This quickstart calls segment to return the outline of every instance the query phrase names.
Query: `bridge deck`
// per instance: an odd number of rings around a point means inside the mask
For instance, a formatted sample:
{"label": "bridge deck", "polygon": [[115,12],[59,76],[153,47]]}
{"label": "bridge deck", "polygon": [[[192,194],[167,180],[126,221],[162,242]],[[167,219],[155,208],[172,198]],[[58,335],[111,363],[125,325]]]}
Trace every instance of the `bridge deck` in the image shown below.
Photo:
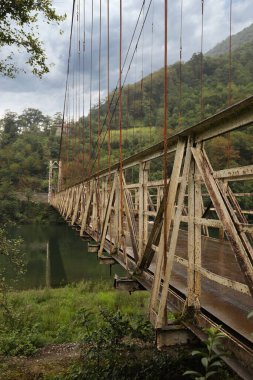
{"label": "bridge deck", "polygon": [[[247,318],[248,313],[253,310],[253,301],[251,296],[246,294],[239,294],[234,290],[215,283],[204,277],[202,278],[201,307],[221,323],[226,325],[235,332],[245,338],[246,341],[253,342],[253,321]],[[224,240],[202,236],[202,266],[208,270],[219,275],[241,283],[245,282],[229,242]],[[176,262],[174,264],[172,272],[171,285],[186,297],[187,293],[187,268]],[[177,256],[187,260],[187,253],[188,235],[187,231],[180,230],[176,250]],[[148,269],[151,276],[149,281],[144,282],[150,291],[152,285],[152,276],[155,272],[156,260],[156,254]],[[131,249],[129,238],[126,242],[128,256],[134,262],[134,257],[132,247]],[[123,255],[119,255],[119,263],[125,268]],[[109,236],[107,236],[107,243],[106,247],[109,252]],[[134,263],[132,269],[134,269]]]}
{"label": "bridge deck", "polygon": [[[203,277],[202,282],[201,303],[202,307],[219,320],[229,326],[247,339],[253,342],[253,337],[251,334],[253,331],[253,321],[247,320],[247,315],[253,308],[253,302],[250,295],[243,294],[239,294],[232,289],[222,286]],[[235,258],[229,242],[202,236],[202,266],[212,272],[235,281],[244,283],[244,279]],[[187,284],[186,286],[187,277],[186,268],[183,268],[181,264],[175,263],[173,270],[172,284],[186,295],[187,293]],[[181,230],[177,247],[177,255],[186,259],[187,253],[187,233]]]}
{"label": "bridge deck", "polygon": [[[246,128],[253,125],[253,96],[202,122],[169,138],[167,154],[170,154],[169,180],[164,188],[162,172],[158,169],[164,154],[164,146],[162,142],[122,161],[123,170],[120,174],[118,164],[102,170],[81,182],[60,191],[51,197],[50,202],[61,214],[64,218],[80,226],[80,235],[86,232],[99,243],[99,257],[112,248],[114,259],[131,272],[151,293],[149,312],[150,319],[157,330],[167,325],[166,315],[168,303],[182,312],[195,310],[193,321],[197,336],[206,327],[222,324],[227,335],[226,346],[237,358],[251,368],[253,353],[252,339],[253,321],[247,319],[248,313],[253,310],[253,226],[251,222],[252,208],[252,199],[246,201],[248,209],[243,208],[244,202],[240,202],[242,195],[251,197],[252,193],[236,194],[235,189],[246,183],[248,188],[252,188],[253,172],[253,165],[249,165],[227,168],[225,160],[223,170],[215,170],[212,166],[204,142],[215,138],[239,128]],[[225,236],[224,241],[208,237],[214,233]],[[135,178],[128,175],[130,169],[135,169]],[[62,184],[60,176],[59,187]]]}

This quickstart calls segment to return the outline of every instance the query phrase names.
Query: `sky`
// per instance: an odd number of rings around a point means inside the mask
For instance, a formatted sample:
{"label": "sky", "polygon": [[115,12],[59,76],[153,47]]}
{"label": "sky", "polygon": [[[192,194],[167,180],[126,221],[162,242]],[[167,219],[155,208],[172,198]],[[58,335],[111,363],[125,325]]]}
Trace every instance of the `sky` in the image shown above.
{"label": "sky", "polygon": [[[59,14],[67,14],[66,20],[59,26],[39,22],[40,37],[44,44],[49,63],[52,65],[50,72],[40,79],[32,75],[27,67],[27,74],[21,73],[14,80],[0,75],[0,118],[8,110],[19,113],[28,108],[38,108],[46,115],[52,115],[63,110],[67,68],[72,6],[72,0],[54,0],[53,4]],[[151,72],[159,69],[163,66],[164,32],[163,0],[146,0],[135,35],[134,41],[124,68],[122,78],[128,83],[132,83]],[[77,0],[81,4],[80,12],[81,28],[80,39],[82,43],[84,1],[86,13],[85,20],[85,72],[83,82],[83,94],[79,101],[84,102],[84,113],[88,113],[90,98],[90,88],[92,92],[91,104],[96,104],[98,97],[99,12],[99,0],[94,0],[92,83],[90,81],[90,68],[91,58],[90,54],[91,18],[91,8],[92,0]],[[229,34],[229,6],[230,0],[204,0],[204,9],[203,52],[207,51],[226,38]],[[183,0],[182,53],[183,61],[189,60],[194,52],[199,52],[201,44],[201,0]],[[110,0],[110,90],[116,86],[119,72],[119,0]],[[168,61],[170,65],[179,60],[181,7],[181,0],[168,0]],[[123,62],[125,57],[136,22],[142,5],[143,0],[123,0]],[[232,23],[232,35],[253,23],[253,13],[252,0],[233,0]],[[107,0],[102,0],[101,75],[101,97],[105,98],[107,91],[107,81],[106,6]],[[82,63],[79,68],[77,56],[78,34],[75,26],[72,48],[71,72],[79,73],[82,69]],[[147,12],[147,17],[135,54],[133,55],[142,23]],[[22,67],[26,58],[21,54],[16,54],[15,59]],[[74,79],[80,78],[79,74],[72,74]],[[132,56],[134,57],[128,73],[129,64]],[[4,56],[6,50],[2,49],[0,56]],[[60,34],[61,29],[64,33]]]}

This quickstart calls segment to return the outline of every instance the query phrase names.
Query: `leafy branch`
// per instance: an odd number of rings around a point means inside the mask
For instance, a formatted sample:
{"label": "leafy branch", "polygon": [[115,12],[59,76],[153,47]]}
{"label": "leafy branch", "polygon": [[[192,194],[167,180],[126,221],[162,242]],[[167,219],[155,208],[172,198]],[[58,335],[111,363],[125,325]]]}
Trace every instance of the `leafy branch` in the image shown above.
{"label": "leafy branch", "polygon": [[[222,345],[221,341],[225,336],[218,328],[212,327],[204,330],[208,336],[205,342],[205,348],[202,350],[195,350],[192,352],[192,356],[200,356],[201,364],[203,368],[203,372],[194,371],[190,370],[184,372],[184,375],[188,375],[197,380],[205,380],[217,374],[222,366],[222,362],[221,358],[225,356],[226,354]],[[218,354],[214,353],[218,351]]]}
{"label": "leafy branch", "polygon": [[65,19],[67,15],[58,15],[52,5],[52,0],[42,0],[38,1],[30,0],[20,0],[16,1],[5,1],[1,3],[0,12],[0,48],[6,47],[8,52],[10,48],[12,51],[4,58],[0,60],[0,72],[2,75],[14,78],[17,73],[25,70],[19,67],[13,61],[14,54],[16,50],[25,52],[27,56],[26,64],[30,65],[33,73],[34,74],[40,77],[49,71],[49,66],[46,61],[47,61],[46,53],[42,42],[39,38],[39,20],[41,16],[43,21],[49,24],[54,23],[57,25]]}

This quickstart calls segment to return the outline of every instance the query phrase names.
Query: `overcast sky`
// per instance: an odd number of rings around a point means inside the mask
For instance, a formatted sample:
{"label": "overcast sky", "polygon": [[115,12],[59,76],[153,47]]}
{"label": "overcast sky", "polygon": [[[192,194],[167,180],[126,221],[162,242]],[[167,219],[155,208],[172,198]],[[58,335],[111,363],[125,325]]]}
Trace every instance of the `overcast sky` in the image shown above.
{"label": "overcast sky", "polygon": [[[10,79],[0,76],[0,89],[1,93],[0,116],[8,109],[20,113],[24,109],[30,107],[39,109],[45,114],[53,115],[57,112],[62,112],[64,99],[72,5],[72,0],[54,0],[54,5],[59,13],[67,13],[67,19],[60,27],[46,24],[41,25],[40,34],[41,38],[44,42],[49,62],[54,64],[50,72],[41,79],[36,78],[29,73],[19,75],[14,79]],[[163,0],[153,0],[148,13],[143,35],[139,41],[138,47],[125,83],[133,82],[150,73],[151,67],[155,70],[159,69],[163,64]],[[228,36],[229,32],[229,6],[230,0],[205,0],[204,21],[204,53]],[[193,53],[200,51],[201,26],[201,0],[183,0],[183,31],[182,35],[183,55],[183,60],[187,61]],[[110,73],[111,89],[115,87],[118,78],[119,56],[119,0],[110,0],[110,30],[111,34],[110,51]],[[179,59],[180,23],[180,16],[181,0],[168,0],[168,59],[171,64]],[[143,0],[123,0],[123,59],[124,59],[138,16]],[[252,0],[233,0],[232,35],[250,25],[253,21],[253,11]],[[97,101],[98,85],[98,70],[99,0],[94,0],[93,63],[92,100],[93,104]],[[84,79],[85,87],[84,106],[87,113],[89,102],[90,78],[90,42],[91,20],[91,0],[86,0],[86,46],[85,61],[86,73]],[[101,82],[102,97],[106,96],[106,48],[106,0],[102,0],[102,39]],[[126,72],[140,31],[140,26],[136,32],[133,47],[130,51],[129,58],[123,72],[123,80],[126,76]],[[140,19],[142,25],[150,0],[146,0]],[[74,29],[73,57],[77,44],[77,33]],[[71,70],[78,70],[78,60],[71,64]],[[22,65],[24,56],[15,56],[16,60]],[[81,4],[81,13],[83,16],[83,6],[84,0],[80,0]],[[59,32],[60,28],[65,32],[61,36]]]}

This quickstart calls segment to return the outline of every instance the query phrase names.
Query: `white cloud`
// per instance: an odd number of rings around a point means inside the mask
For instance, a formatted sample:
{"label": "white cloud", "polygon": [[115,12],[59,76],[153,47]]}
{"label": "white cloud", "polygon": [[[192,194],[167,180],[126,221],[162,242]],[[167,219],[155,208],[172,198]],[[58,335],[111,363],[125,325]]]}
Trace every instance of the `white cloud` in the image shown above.
{"label": "white cloud", "polygon": [[[1,100],[0,107],[1,116],[7,108],[20,113],[24,108],[32,107],[41,109],[43,113],[51,115],[63,109],[64,96],[67,66],[68,50],[72,5],[72,0],[58,1],[53,2],[58,13],[67,13],[68,17],[61,26],[51,26],[45,23],[41,24],[40,38],[44,41],[49,61],[55,64],[50,73],[41,80],[30,75],[19,74],[15,80],[0,77]],[[152,51],[153,70],[159,69],[163,64],[163,14],[164,0],[153,0],[144,30],[144,37],[141,37],[136,56],[131,66],[127,80],[132,82],[141,78],[142,70],[145,76],[150,72]],[[229,32],[229,0],[205,0],[204,19],[204,51],[208,50],[227,37]],[[184,61],[188,60],[193,53],[200,50],[201,26],[201,0],[183,0],[183,57]],[[111,37],[110,46],[111,88],[115,87],[118,79],[119,65],[119,0],[110,0],[110,29]],[[181,0],[168,0],[168,59],[171,64],[179,59],[180,10]],[[123,5],[123,59],[127,49],[143,0],[124,0]],[[232,32],[236,33],[253,22],[253,13],[252,0],[233,0],[233,15]],[[98,72],[99,0],[94,0],[94,36],[92,101],[97,102],[98,82]],[[89,105],[90,40],[91,18],[91,0],[86,0],[86,55],[85,64],[87,72],[85,76],[85,111],[87,112]],[[102,42],[102,61],[101,84],[103,95],[106,94],[107,47],[106,22],[106,7],[107,1],[102,0],[102,29],[103,33]],[[124,77],[129,64],[129,58],[122,76]],[[150,0],[146,0],[144,8],[146,11]],[[16,56],[17,60],[22,64],[22,56]],[[59,28],[64,29],[64,35],[59,34]],[[151,31],[152,19],[154,23],[153,36]],[[134,45],[130,52],[130,58],[134,49]],[[143,20],[143,13],[140,18],[141,24]],[[137,28],[138,35],[141,28]],[[79,64],[75,64],[76,70]],[[82,5],[84,0],[80,0]]]}

